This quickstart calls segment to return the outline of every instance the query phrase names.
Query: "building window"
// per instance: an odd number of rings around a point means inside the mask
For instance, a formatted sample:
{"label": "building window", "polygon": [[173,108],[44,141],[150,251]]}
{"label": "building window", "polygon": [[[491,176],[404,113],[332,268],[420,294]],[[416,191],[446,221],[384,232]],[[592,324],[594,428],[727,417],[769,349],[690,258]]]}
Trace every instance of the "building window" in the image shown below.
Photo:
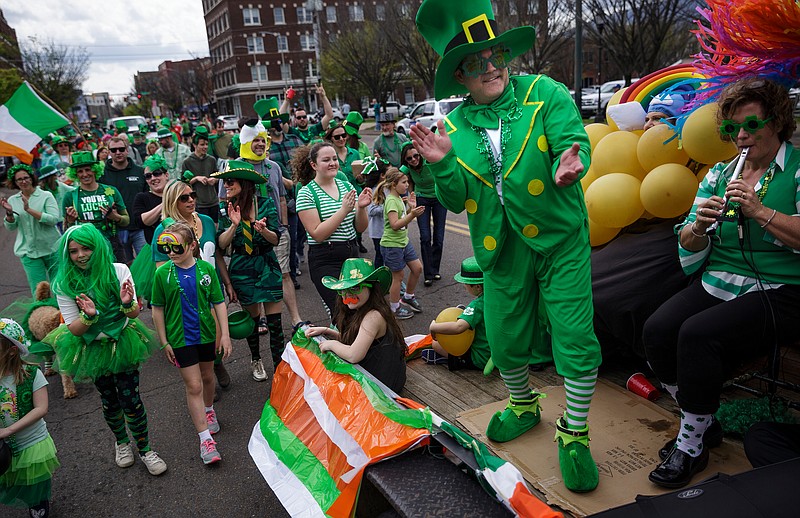
{"label": "building window", "polygon": [[277,7],[273,8],[274,19],[274,23],[277,25],[285,24],[284,10],[283,7]]}
{"label": "building window", "polygon": [[375,8],[376,10],[376,19],[379,21],[384,21],[385,19],[385,6],[382,4],[377,4]]}
{"label": "building window", "polygon": [[280,35],[278,36],[277,37],[277,47],[279,52],[287,52],[289,49],[288,43],[288,39],[286,36]]}
{"label": "building window", "polygon": [[414,92],[413,87],[407,85],[404,89],[404,104],[409,105],[413,104],[415,102],[414,97]]}
{"label": "building window", "polygon": [[286,80],[290,80],[292,79],[291,74],[291,65],[288,63],[281,63],[280,67],[281,71],[281,79],[285,81]]}
{"label": "building window", "polygon": [[328,23],[337,23],[336,7],[334,6],[326,6],[326,18]]}
{"label": "building window", "polygon": [[260,14],[258,9],[246,8],[242,8],[244,25],[261,25]]}
{"label": "building window", "polygon": [[307,51],[314,50],[315,48],[313,35],[303,34],[300,37],[301,50]]}
{"label": "building window", "polygon": [[248,53],[252,54],[257,53],[264,53],[264,42],[262,37],[247,37],[247,45]]}
{"label": "building window", "polygon": [[264,65],[257,65],[255,66],[251,66],[251,73],[252,81],[256,82],[259,81],[268,81],[267,71],[267,67]]}
{"label": "building window", "polygon": [[309,24],[313,23],[313,12],[309,10],[304,7],[299,7],[296,9],[297,13],[298,24]]}
{"label": "building window", "polygon": [[305,67],[306,77],[308,78],[313,77],[317,77],[317,69],[315,61],[311,60],[307,63],[306,69]]}
{"label": "building window", "polygon": [[363,7],[360,5],[349,5],[348,8],[349,17],[351,21],[364,21]]}

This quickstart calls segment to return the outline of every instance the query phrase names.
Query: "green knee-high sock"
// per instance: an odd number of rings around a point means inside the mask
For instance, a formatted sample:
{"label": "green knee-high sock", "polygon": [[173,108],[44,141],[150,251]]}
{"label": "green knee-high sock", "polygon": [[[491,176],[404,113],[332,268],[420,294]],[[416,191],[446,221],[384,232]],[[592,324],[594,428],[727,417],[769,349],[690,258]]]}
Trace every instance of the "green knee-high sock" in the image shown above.
{"label": "green knee-high sock", "polygon": [[500,370],[500,374],[512,398],[518,401],[528,401],[532,399],[532,394],[529,385],[529,375],[527,365],[516,369],[506,370]]}
{"label": "green knee-high sock", "polygon": [[282,324],[282,318],[280,313],[266,315],[266,316],[270,338],[270,346],[273,362],[275,365],[279,362],[285,348],[285,339]]}
{"label": "green knee-high sock", "polygon": [[257,360],[261,359],[260,353],[259,334],[258,330],[259,318],[258,316],[253,317],[254,323],[254,328],[252,333],[246,338],[251,354],[251,360]]}
{"label": "green knee-high sock", "polygon": [[564,378],[567,411],[566,412],[566,423],[569,429],[576,430],[581,430],[585,428],[587,420],[590,404],[595,390],[598,370],[594,369],[588,375],[577,378]]}

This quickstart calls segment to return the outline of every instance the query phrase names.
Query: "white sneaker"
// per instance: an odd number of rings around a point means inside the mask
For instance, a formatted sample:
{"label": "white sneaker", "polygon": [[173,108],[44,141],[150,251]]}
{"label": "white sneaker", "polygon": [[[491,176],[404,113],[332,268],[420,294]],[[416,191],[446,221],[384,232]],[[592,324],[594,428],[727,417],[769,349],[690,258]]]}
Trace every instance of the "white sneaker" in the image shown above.
{"label": "white sneaker", "polygon": [[126,468],[131,466],[135,463],[135,459],[132,447],[130,443],[126,443],[122,444],[115,444],[115,461],[118,467],[122,468]]}
{"label": "white sneaker", "polygon": [[264,368],[262,360],[259,359],[251,361],[252,375],[253,379],[258,382],[266,381],[267,377],[267,374]]}
{"label": "white sneaker", "polygon": [[140,456],[140,458],[147,468],[150,474],[155,476],[159,475],[163,473],[167,470],[167,466],[165,462],[159,457],[157,453],[151,450]]}

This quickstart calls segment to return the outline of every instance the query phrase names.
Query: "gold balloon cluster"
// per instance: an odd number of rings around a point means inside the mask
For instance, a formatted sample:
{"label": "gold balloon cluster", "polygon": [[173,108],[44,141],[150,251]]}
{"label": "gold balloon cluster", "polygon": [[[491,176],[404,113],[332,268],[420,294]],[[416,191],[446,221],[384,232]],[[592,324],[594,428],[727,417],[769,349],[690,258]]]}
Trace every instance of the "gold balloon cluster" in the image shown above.
{"label": "gold balloon cluster", "polygon": [[[683,127],[681,138],[676,138],[672,129],[666,125],[658,125],[646,131],[620,131],[610,118],[606,124],[594,123],[585,127],[591,143],[591,166],[581,181],[589,217],[591,246],[603,245],[618,235],[621,229],[642,218],[673,218],[682,215],[691,208],[699,183],[709,168],[697,164],[713,164],[733,157],[737,151],[734,143],[720,139],[716,119],[717,105],[713,102],[690,113]],[[617,104],[623,93],[623,88],[609,101],[609,106]],[[693,170],[686,166],[694,162]]]}

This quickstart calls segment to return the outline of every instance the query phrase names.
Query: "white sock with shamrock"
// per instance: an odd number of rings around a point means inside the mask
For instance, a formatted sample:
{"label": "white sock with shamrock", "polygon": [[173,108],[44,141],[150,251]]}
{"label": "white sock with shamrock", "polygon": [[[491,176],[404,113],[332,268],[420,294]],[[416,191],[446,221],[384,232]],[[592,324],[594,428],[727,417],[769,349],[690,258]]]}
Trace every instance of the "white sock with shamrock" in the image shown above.
{"label": "white sock with shamrock", "polygon": [[699,456],[702,452],[703,448],[703,436],[706,430],[712,421],[713,414],[695,414],[681,410],[681,418],[680,427],[677,437],[677,448],[687,454],[693,457]]}

